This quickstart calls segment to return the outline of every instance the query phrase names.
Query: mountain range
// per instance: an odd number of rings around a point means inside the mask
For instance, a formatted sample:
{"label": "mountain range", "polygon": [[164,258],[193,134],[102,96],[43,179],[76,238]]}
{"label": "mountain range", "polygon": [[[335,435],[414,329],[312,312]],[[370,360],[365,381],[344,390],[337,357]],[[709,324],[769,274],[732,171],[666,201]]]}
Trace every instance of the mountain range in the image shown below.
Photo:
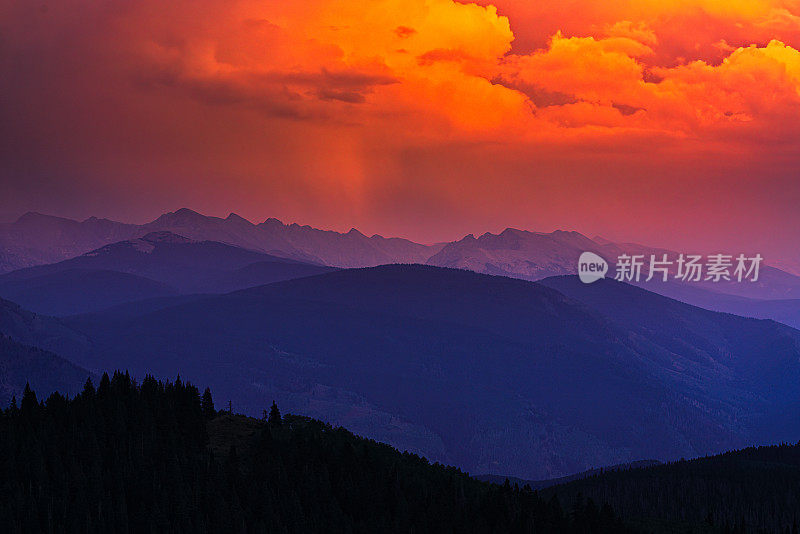
{"label": "mountain range", "polygon": [[8,407],[14,398],[17,402],[21,400],[25,385],[29,384],[31,388],[49,392],[60,391],[67,395],[74,395],[80,391],[86,380],[92,376],[88,371],[79,367],[51,352],[17,342],[12,338],[0,332],[0,406]]}
{"label": "mountain range", "polygon": [[[722,311],[780,320],[789,326],[800,323],[796,299],[791,298],[799,284],[793,275],[765,267],[762,282],[740,290],[723,286],[664,283],[638,287],[608,279],[586,286],[572,274],[580,251],[591,250],[611,259],[621,252],[643,254],[662,252],[639,245],[617,244],[571,232],[537,233],[511,230],[433,247],[352,232],[341,234],[271,221],[255,225],[233,215],[221,220],[181,209],[140,227],[96,220],[64,223],[61,233],[69,247],[37,249],[35,261],[92,244],[97,247],[60,261],[26,267],[0,275],[0,324],[0,331],[13,342],[64,360],[79,370],[70,377],[125,367],[137,376],[184,377],[210,385],[239,410],[256,416],[270,397],[283,398],[289,410],[344,425],[360,434],[479,473],[496,473],[530,479],[548,479],[598,467],[647,459],[662,461],[714,453],[751,444],[798,439],[800,418],[800,332],[775,321],[743,318]],[[35,227],[51,232],[61,221],[29,214],[10,226],[27,229],[29,250],[35,248]],[[0,370],[17,392],[21,375]],[[391,263],[369,268],[341,268],[359,264]]]}
{"label": "mountain range", "polygon": [[196,293],[221,293],[298,277],[331,272],[335,268],[292,260],[213,241],[196,241],[165,231],[149,233],[141,238],[127,240],[105,246],[77,257],[52,264],[30,267],[0,275],[0,296],[18,303],[30,310],[48,315],[71,315],[99,310],[128,302],[159,297]]}
{"label": "mountain range", "polygon": [[708,454],[760,441],[796,438],[800,423],[800,332],[771,321],[762,321],[705,311],[610,279],[591,286],[593,297],[571,294],[570,284],[584,288],[575,278],[545,280],[544,284],[430,266],[392,265],[372,268],[343,270],[218,295],[165,297],[60,320],[41,318],[38,330],[22,320],[22,336],[47,338],[46,348],[61,347],[60,355],[92,372],[125,367],[137,375],[175,376],[206,381],[238,410],[258,415],[266,399],[279,396],[290,410],[344,425],[360,434],[476,472],[506,474],[531,479],[553,478],[591,468],[649,458],[664,460]]}
{"label": "mountain range", "polygon": [[[578,260],[582,252],[595,252],[609,263],[608,277],[615,277],[616,260],[623,254],[643,256],[645,263],[639,285],[651,291],[671,296],[682,290],[681,297],[689,302],[693,299],[696,292],[739,296],[744,298],[761,299],[787,299],[800,298],[800,277],[767,265],[762,265],[756,282],[721,281],[677,282],[672,279],[665,283],[656,278],[646,283],[649,270],[648,262],[652,254],[659,260],[665,254],[674,262],[680,253],[674,251],[632,243],[615,243],[599,237],[591,239],[579,233],[558,230],[551,233],[533,232],[509,228],[498,234],[487,233],[476,238],[471,234],[458,241],[446,244],[440,251],[427,260],[428,264],[444,267],[459,268],[489,274],[507,276],[535,281],[549,277],[576,273]],[[675,265],[671,269],[671,276],[675,275]]]}
{"label": "mountain range", "polygon": [[[226,218],[210,217],[184,208],[163,215],[148,223],[140,225],[127,224],[92,217],[81,222],[34,213],[25,214],[13,223],[0,224],[0,273],[32,266],[62,261],[120,241],[136,239],[158,232],[167,232],[196,241],[212,241],[284,258],[342,268],[366,267],[392,263],[423,263],[530,280],[575,273],[578,258],[583,251],[595,252],[610,263],[613,277],[615,259],[622,254],[641,254],[647,259],[651,254],[677,256],[675,251],[632,243],[616,243],[600,237],[590,238],[574,231],[534,232],[509,228],[497,234],[486,233],[477,238],[471,234],[455,242],[426,245],[399,238],[387,238],[377,235],[367,237],[354,228],[346,233],[321,230],[297,224],[284,224],[272,217],[256,225],[233,213]],[[763,300],[800,299],[800,277],[764,264],[757,283],[720,282],[680,283],[683,288],[688,286],[713,292]],[[648,289],[671,296],[671,284],[649,283]]]}
{"label": "mountain range", "polygon": [[424,245],[398,238],[387,238],[377,235],[367,237],[355,229],[345,233],[320,230],[297,224],[284,224],[272,217],[256,225],[233,213],[226,218],[209,217],[185,208],[163,215],[151,222],[141,225],[128,224],[92,217],[81,222],[35,213],[27,213],[12,223],[0,224],[0,272],[65,260],[116,242],[140,238],[154,232],[168,232],[198,241],[214,241],[272,255],[337,267],[361,267],[397,262],[421,263],[441,247]]}

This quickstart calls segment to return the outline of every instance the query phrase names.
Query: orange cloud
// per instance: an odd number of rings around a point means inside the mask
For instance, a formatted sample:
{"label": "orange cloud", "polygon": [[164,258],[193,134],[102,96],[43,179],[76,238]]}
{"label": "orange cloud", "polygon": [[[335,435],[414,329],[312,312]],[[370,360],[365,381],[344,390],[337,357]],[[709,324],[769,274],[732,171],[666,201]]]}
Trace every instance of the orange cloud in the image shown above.
{"label": "orange cloud", "polygon": [[[731,130],[785,131],[772,123],[797,105],[796,44],[800,26],[797,2],[684,0],[616,3],[599,12],[596,3],[583,1],[564,7],[500,1],[500,10],[493,5],[462,4],[451,0],[379,0],[366,5],[342,0],[315,0],[301,4],[247,0],[161,3],[147,0],[118,10],[100,10],[109,39],[127,59],[130,79],[147,91],[170,92],[215,106],[239,106],[268,116],[346,124],[361,130],[352,135],[390,136],[395,144],[448,141],[538,142],[573,141],[581,129],[591,140],[600,135],[628,135],[632,132],[714,140],[715,135],[730,136]],[[523,23],[534,14],[538,20],[517,30],[546,40],[528,52],[513,51],[515,16]],[[87,6],[76,3],[72,8],[86,16]],[[574,30],[560,29],[563,21],[571,21]]]}
{"label": "orange cloud", "polygon": [[626,37],[576,37],[566,38],[557,32],[546,50],[538,50],[530,54],[510,56],[504,60],[503,81],[523,91],[532,87],[565,96],[553,105],[537,105],[539,116],[571,127],[600,125],[608,127],[639,128],[681,135],[702,136],[712,140],[716,130],[740,125],[744,133],[755,127],[767,130],[785,122],[786,113],[796,114],[800,103],[799,55],[798,50],[775,40],[762,47],[754,45],[733,50],[718,66],[700,60],[672,67],[647,67],[642,60],[654,52],[649,46]]}
{"label": "orange cloud", "polygon": [[[564,224],[574,202],[591,207],[587,185],[605,172],[604,203],[616,203],[645,175],[662,189],[677,187],[676,198],[696,203],[695,185],[709,175],[703,198],[712,199],[728,191],[720,183],[744,188],[754,173],[769,170],[764,191],[735,189],[736,198],[759,200],[763,217],[789,213],[792,195],[780,194],[794,168],[800,109],[800,2],[796,0],[652,0],[539,2],[505,0],[465,3],[452,0],[309,0],[301,3],[272,0],[143,0],[127,3],[69,0],[48,4],[0,0],[0,81],[1,142],[12,156],[16,196],[26,183],[58,186],[61,173],[86,183],[85,191],[139,192],[142,204],[159,195],[183,204],[196,191],[200,208],[222,202],[248,205],[257,219],[262,212],[322,225],[388,225],[390,220],[432,218],[431,226],[475,230],[462,221],[484,220],[527,226]],[[664,198],[663,192],[648,201],[651,208]],[[603,225],[597,214],[585,224]],[[81,189],[61,184],[66,194]],[[451,216],[462,223],[438,221]]]}

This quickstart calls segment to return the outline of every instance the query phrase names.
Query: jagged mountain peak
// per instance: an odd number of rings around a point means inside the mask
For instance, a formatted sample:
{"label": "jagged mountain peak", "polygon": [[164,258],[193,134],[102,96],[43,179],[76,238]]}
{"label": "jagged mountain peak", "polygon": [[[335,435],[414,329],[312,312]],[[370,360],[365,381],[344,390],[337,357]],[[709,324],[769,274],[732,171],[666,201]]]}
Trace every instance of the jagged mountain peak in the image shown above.
{"label": "jagged mountain peak", "polygon": [[174,215],[189,216],[198,216],[205,217],[205,216],[189,208],[184,207],[179,209],[172,213],[176,214]]}
{"label": "jagged mountain peak", "polygon": [[260,226],[281,227],[285,226],[283,222],[276,218],[272,217],[268,218],[263,222],[258,225]]}
{"label": "jagged mountain peak", "polygon": [[501,236],[508,235],[513,235],[528,234],[531,232],[524,230],[511,227],[508,227],[502,231],[499,235]]}
{"label": "jagged mountain peak", "polygon": [[224,219],[228,222],[241,224],[252,225],[252,223],[246,219],[235,213],[232,212]]}
{"label": "jagged mountain peak", "polygon": [[354,236],[362,237],[366,237],[364,234],[357,229],[353,227],[347,233],[347,235]]}
{"label": "jagged mountain peak", "polygon": [[192,223],[203,222],[210,220],[211,218],[197,212],[188,208],[181,208],[173,212],[166,213],[157,218],[152,224],[169,224],[176,225]]}

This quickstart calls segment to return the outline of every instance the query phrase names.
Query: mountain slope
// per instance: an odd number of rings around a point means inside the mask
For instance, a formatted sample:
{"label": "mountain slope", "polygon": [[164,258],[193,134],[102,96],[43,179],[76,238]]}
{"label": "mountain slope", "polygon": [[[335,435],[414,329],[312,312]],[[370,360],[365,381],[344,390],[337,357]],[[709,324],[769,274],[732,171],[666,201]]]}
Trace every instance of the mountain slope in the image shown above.
{"label": "mountain slope", "polygon": [[[630,243],[615,243],[598,237],[591,239],[576,232],[560,231],[549,233],[531,232],[509,228],[497,235],[488,233],[476,238],[471,234],[458,241],[427,246],[398,238],[368,237],[353,229],[346,233],[320,230],[297,224],[284,224],[273,217],[256,225],[233,213],[225,218],[205,216],[186,208],[165,214],[147,224],[133,225],[93,218],[81,222],[32,213],[26,214],[14,223],[0,224],[0,273],[24,267],[61,261],[118,241],[140,238],[154,232],[170,232],[198,241],[214,241],[285,258],[340,267],[360,267],[394,263],[426,263],[437,266],[468,269],[477,272],[534,280],[556,275],[574,274],[579,253],[586,251],[598,253],[612,264],[621,253],[641,254],[648,258],[650,254],[676,253],[667,250]],[[763,265],[759,283],[694,283],[702,289],[754,299],[800,299],[800,277]],[[654,283],[646,285],[649,290],[674,297],[669,286]]]}
{"label": "mountain slope", "polygon": [[86,252],[110,243],[130,238],[137,233],[136,226],[93,217],[80,222],[69,219],[39,214],[30,212],[24,215],[15,222],[0,224],[0,273],[35,265],[57,262]]}
{"label": "mountain slope", "polygon": [[259,224],[254,224],[233,213],[226,218],[208,217],[184,208],[161,216],[152,222],[141,225],[125,224],[103,219],[90,218],[82,222],[28,212],[15,222],[0,224],[0,273],[27,267],[57,262],[83,254],[109,244],[131,239],[137,239],[155,232],[170,232],[198,241],[215,241],[285,258],[340,267],[368,266],[399,262],[423,262],[441,247],[423,245],[399,238],[384,238],[378,235],[367,237],[354,229],[346,233],[320,230],[296,224],[287,225],[271,218]]}
{"label": "mountain slope", "polygon": [[423,262],[431,255],[433,248],[396,237],[388,239],[377,235],[368,237],[353,229],[346,233],[320,230],[297,224],[286,225],[273,218],[256,225],[234,214],[226,218],[208,217],[187,209],[183,209],[165,214],[142,228],[149,230],[169,231],[195,239],[208,239],[232,244],[273,254],[279,254],[304,261],[311,261],[339,267],[358,267],[400,262]]}
{"label": "mountain slope", "polygon": [[91,353],[92,349],[92,342],[86,335],[70,328],[57,319],[37,314],[29,311],[12,302],[0,299],[0,332],[23,344],[43,349],[57,354],[72,361],[77,357]]}
{"label": "mountain slope", "polygon": [[644,467],[650,467],[656,465],[661,465],[661,462],[653,460],[640,460],[624,464],[620,464],[596,468],[566,476],[553,479],[539,480],[527,480],[499,475],[475,475],[474,478],[486,482],[501,484],[508,480],[510,484],[515,484],[521,487],[526,485],[530,487],[534,490],[538,490],[568,483],[573,481],[585,479],[589,477],[611,471],[618,471]]}
{"label": "mountain slope", "polygon": [[[736,414],[737,423],[751,428],[751,442],[766,443],[793,440],[800,436],[800,413],[796,412],[800,368],[797,357],[800,346],[799,332],[772,321],[750,319],[707,311],[614,280],[602,280],[589,285],[583,284],[574,276],[549,278],[540,282],[595,309],[632,334],[631,340],[651,361],[659,364],[666,378],[672,373],[687,387],[695,387],[713,393],[725,403],[738,401],[752,412]],[[698,378],[694,384],[690,377]]]}
{"label": "mountain slope", "polygon": [[240,269],[254,263],[266,261],[291,264],[289,260],[213,241],[196,241],[168,232],[152,232],[140,238],[117,242],[68,260],[57,263],[27,268],[0,276],[0,281],[16,281],[30,279],[44,275],[76,269],[107,270],[133,274],[171,285],[184,290],[193,290],[203,286],[205,279],[211,279],[216,275]]}
{"label": "mountain slope", "polygon": [[771,319],[800,330],[800,299],[767,299],[751,298],[721,293],[687,284],[670,282],[668,283],[658,283],[638,284],[644,289],[696,306],[709,310],[762,319]]}
{"label": "mountain slope", "polygon": [[800,277],[788,273],[767,265],[761,265],[758,282],[721,281],[717,283],[705,282],[662,283],[656,280],[645,282],[649,268],[648,263],[651,255],[661,258],[666,253],[673,261],[679,255],[672,251],[630,243],[615,243],[601,238],[591,239],[577,232],[556,231],[549,233],[531,232],[509,228],[498,234],[487,233],[477,238],[470,234],[461,240],[448,244],[426,262],[431,265],[466,269],[482,273],[508,276],[534,281],[553,276],[576,274],[578,261],[582,252],[588,251],[601,255],[609,264],[609,277],[614,278],[616,259],[623,254],[644,256],[645,265],[640,285],[651,291],[671,296],[675,294],[674,286],[679,285],[691,290],[684,295],[691,299],[693,288],[710,296],[724,294],[718,298],[724,302],[728,295],[758,299],[800,299]]}
{"label": "mountain slope", "polygon": [[197,242],[168,232],[153,232],[141,238],[115,243],[77,257],[54,264],[31,267],[0,275],[0,296],[15,301],[36,312],[59,316],[90,312],[133,301],[187,293],[220,293],[282,280],[329,272],[332,268],[277,257],[221,243],[208,241]]}
{"label": "mountain slope", "polygon": [[[709,380],[723,380],[726,373],[731,373],[748,383],[751,390],[767,396],[790,399],[794,392],[791,383],[796,377],[792,359],[799,347],[797,331],[771,321],[762,321],[708,311],[626,284],[610,280],[601,280],[592,284],[583,284],[575,275],[544,279],[540,282],[602,313],[623,328],[662,349],[661,356],[684,370],[709,368]],[[650,351],[650,358],[659,358],[658,352]]]}
{"label": "mountain slope", "polygon": [[[477,238],[470,234],[460,240],[448,244],[436,254],[430,257],[427,263],[436,266],[466,269],[482,273],[509,276],[529,280],[536,280],[556,275],[572,274],[576,272],[578,259],[582,252],[589,251],[599,254],[608,261],[616,259],[623,250],[622,246],[606,241],[599,243],[579,233],[558,230],[548,234],[508,228],[499,234],[486,233]],[[638,245],[629,245],[623,248],[630,253],[642,253],[645,248]]]}
{"label": "mountain slope", "polygon": [[[89,368],[121,366],[166,377],[179,373],[207,381],[240,408],[254,414],[269,395],[284,397],[291,410],[344,424],[358,432],[478,472],[496,472],[532,479],[552,478],[595,467],[652,458],[660,460],[694,456],[736,447],[772,435],[784,440],[800,428],[798,403],[800,333],[778,324],[704,312],[707,334],[688,329],[685,337],[657,331],[658,317],[667,312],[692,318],[697,309],[674,301],[649,310],[644,304],[636,310],[648,320],[641,324],[625,323],[536,283],[434,267],[398,265],[336,272],[189,302],[163,303],[138,315],[125,315],[109,320],[98,314],[71,319],[68,324],[90,336],[97,348],[82,364]],[[752,371],[762,384],[747,376]]]}
{"label": "mountain slope", "polygon": [[626,519],[648,532],[762,532],[779,533],[796,531],[799,523],[800,485],[800,445],[783,444],[728,452],[720,455],[663,465],[596,473],[584,479],[541,490],[545,499],[557,495],[560,502],[570,502],[579,495],[591,498],[597,502],[607,502]]}
{"label": "mountain slope", "polygon": [[29,310],[47,315],[64,316],[90,312],[129,302],[152,298],[177,295],[179,291],[165,284],[139,276],[126,273],[107,270],[75,269],[62,270],[27,279],[3,281],[0,274],[0,295],[19,304]]}
{"label": "mountain slope", "polygon": [[139,386],[126,374],[115,373],[112,379],[104,375],[96,390],[90,385],[73,401],[56,394],[40,405],[32,391],[22,399],[19,409],[0,412],[0,485],[6,498],[0,500],[0,524],[13,532],[181,532],[204,533],[271,532],[306,534],[340,532],[363,534],[400,532],[485,534],[574,533],[618,533],[627,531],[607,507],[601,513],[593,503],[581,502],[568,513],[555,502],[546,503],[530,490],[481,483],[454,468],[431,464],[426,460],[350,434],[347,430],[298,416],[281,416],[276,406],[266,421],[215,411],[208,389],[201,400],[196,386],[180,381],[162,383],[147,376]]}
{"label": "mountain slope", "polygon": [[5,335],[0,332],[0,406],[6,407],[14,396],[20,401],[26,382],[35,390],[48,395],[56,390],[66,394],[73,395],[80,391],[86,379],[90,377],[89,372],[76,366],[53,353],[22,344]]}

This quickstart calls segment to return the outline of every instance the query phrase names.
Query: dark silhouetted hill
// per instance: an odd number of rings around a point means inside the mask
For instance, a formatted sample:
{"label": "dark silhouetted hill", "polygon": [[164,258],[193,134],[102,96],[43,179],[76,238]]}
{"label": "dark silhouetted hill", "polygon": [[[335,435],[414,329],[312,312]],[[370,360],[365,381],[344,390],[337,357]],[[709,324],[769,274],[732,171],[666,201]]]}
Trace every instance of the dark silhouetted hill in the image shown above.
{"label": "dark silhouetted hill", "polygon": [[125,366],[139,373],[152,372],[160,376],[182,375],[207,382],[245,413],[258,413],[265,397],[282,397],[291,411],[325,419],[371,437],[478,473],[495,472],[528,479],[554,478],[596,467],[650,458],[664,460],[714,453],[756,442],[777,442],[795,437],[800,425],[800,332],[778,324],[701,310],[624,284],[605,283],[586,287],[600,293],[594,301],[525,281],[420,265],[398,265],[342,271],[262,286],[224,295],[186,301],[169,299],[107,317],[100,313],[70,319],[66,324],[91,338],[94,350],[76,363],[91,369]]}
{"label": "dark silhouetted hill", "polygon": [[282,416],[276,406],[262,421],[215,410],[210,390],[201,395],[196,387],[182,381],[160,382],[148,377],[138,386],[128,374],[115,373],[112,379],[105,374],[96,387],[91,382],[72,400],[55,393],[42,402],[28,389],[17,405],[0,413],[0,523],[10,532],[276,532],[305,534],[339,532],[363,533],[404,532],[435,533],[614,533],[627,531],[608,508],[586,501],[564,510],[558,502],[545,502],[530,490],[478,482],[455,468],[429,464],[427,460],[304,417]]}
{"label": "dark silhouetted hill", "polygon": [[168,232],[155,232],[138,239],[122,241],[56,264],[42,265],[19,270],[0,276],[0,295],[38,313],[61,316],[91,312],[129,302],[166,296],[190,293],[223,293],[247,287],[316,274],[330,272],[334,268],[281,258],[221,243],[208,241],[197,242]]}
{"label": "dark silhouetted hill", "polygon": [[590,498],[597,502],[607,502],[629,522],[646,532],[792,533],[797,531],[800,523],[800,445],[784,445],[753,447],[709,457],[655,466],[607,471],[565,484],[542,490],[541,495],[548,500],[556,495],[560,502]]}
{"label": "dark silhouetted hill", "polygon": [[87,378],[91,376],[89,372],[76,366],[53,353],[17,342],[0,332],[0,406],[8,406],[14,396],[20,402],[26,383],[38,391],[48,394],[57,391],[72,395],[79,392]]}

